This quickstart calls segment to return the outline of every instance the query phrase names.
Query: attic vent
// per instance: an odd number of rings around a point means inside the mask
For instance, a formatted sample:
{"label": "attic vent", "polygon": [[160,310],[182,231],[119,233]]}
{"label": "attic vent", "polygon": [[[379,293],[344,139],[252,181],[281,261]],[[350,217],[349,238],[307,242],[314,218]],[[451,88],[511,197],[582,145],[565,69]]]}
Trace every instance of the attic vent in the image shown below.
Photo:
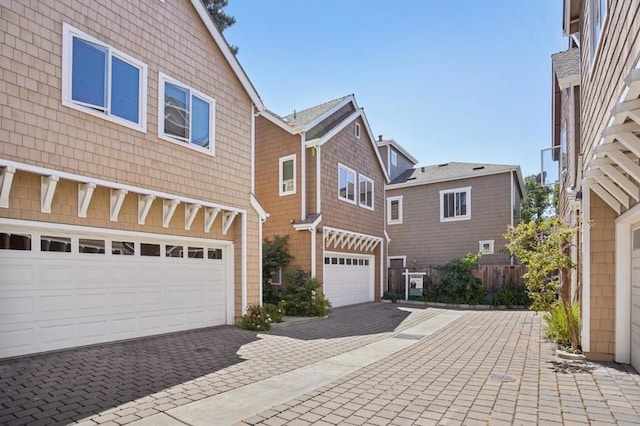
{"label": "attic vent", "polygon": [[472,171],[473,170],[481,170],[485,168],[485,166],[476,166],[478,167],[473,167]]}
{"label": "attic vent", "polygon": [[414,176],[410,177],[406,179],[407,181],[411,180],[415,180],[416,178],[417,177]]}
{"label": "attic vent", "polygon": [[448,163],[442,163],[444,164],[439,164],[438,167],[443,167],[448,166]]}
{"label": "attic vent", "polygon": [[425,171],[425,167],[421,167],[421,172],[424,173]]}

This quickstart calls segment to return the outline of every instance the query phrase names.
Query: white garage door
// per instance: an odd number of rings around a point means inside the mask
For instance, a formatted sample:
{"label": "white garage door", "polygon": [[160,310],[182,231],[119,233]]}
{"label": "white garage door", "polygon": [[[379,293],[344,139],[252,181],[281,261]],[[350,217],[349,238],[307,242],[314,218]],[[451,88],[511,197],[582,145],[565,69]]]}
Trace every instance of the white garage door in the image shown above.
{"label": "white garage door", "polygon": [[207,240],[167,240],[157,235],[131,234],[105,235],[76,228],[72,231],[22,228],[9,229],[0,225],[0,322],[0,358],[7,357],[223,324],[227,322],[228,293],[230,250]]}
{"label": "white garage door", "polygon": [[374,294],[375,260],[374,256],[359,256],[340,253],[326,253],[324,261],[324,292],[334,307],[349,305],[372,301],[374,300]]}
{"label": "white garage door", "polygon": [[640,228],[633,230],[632,270],[631,303],[631,365],[638,371],[640,371]]}

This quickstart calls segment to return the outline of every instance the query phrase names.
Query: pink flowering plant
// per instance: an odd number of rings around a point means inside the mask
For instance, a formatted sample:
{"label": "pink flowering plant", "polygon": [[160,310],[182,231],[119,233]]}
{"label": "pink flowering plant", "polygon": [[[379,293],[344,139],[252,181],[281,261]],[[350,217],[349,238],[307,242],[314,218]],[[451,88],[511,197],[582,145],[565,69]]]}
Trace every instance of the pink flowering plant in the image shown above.
{"label": "pink flowering plant", "polygon": [[239,323],[239,327],[247,330],[260,331],[268,331],[271,327],[272,320],[270,316],[266,310],[262,307],[258,305],[248,306],[246,314],[242,316]]}

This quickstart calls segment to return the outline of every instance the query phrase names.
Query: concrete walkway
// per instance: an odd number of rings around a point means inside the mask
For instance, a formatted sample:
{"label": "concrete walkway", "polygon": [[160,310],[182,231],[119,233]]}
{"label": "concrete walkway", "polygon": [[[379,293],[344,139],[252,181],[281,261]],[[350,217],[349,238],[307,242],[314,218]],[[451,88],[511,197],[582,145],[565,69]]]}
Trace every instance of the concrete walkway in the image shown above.
{"label": "concrete walkway", "polygon": [[134,423],[131,426],[176,425],[210,426],[213,421],[217,426],[232,425],[244,419],[255,415],[276,405],[281,404],[340,379],[373,363],[381,360],[416,343],[421,339],[434,333],[466,313],[459,311],[448,311],[408,329],[404,332],[302,368],[218,395],[178,407]]}

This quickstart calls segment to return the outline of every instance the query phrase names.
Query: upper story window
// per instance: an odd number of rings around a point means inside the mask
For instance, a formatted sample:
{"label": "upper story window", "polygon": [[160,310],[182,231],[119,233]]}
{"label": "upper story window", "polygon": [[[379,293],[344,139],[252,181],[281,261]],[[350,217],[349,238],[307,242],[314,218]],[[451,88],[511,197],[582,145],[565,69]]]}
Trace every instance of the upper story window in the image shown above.
{"label": "upper story window", "polygon": [[567,168],[567,157],[568,153],[567,148],[567,138],[566,123],[562,128],[560,134],[560,165],[561,171],[565,171]]}
{"label": "upper story window", "polygon": [[360,197],[359,202],[360,206],[369,209],[374,210],[374,181],[371,179],[363,175],[359,175],[359,189]]}
{"label": "upper story window", "polygon": [[287,195],[296,194],[295,163],[295,154],[290,156],[279,158],[279,179],[280,185],[279,194],[280,196]]}
{"label": "upper story window", "polygon": [[403,221],[403,196],[397,196],[393,197],[387,197],[387,224],[401,224]]}
{"label": "upper story window", "polygon": [[63,67],[62,100],[63,105],[121,124],[134,129],[146,132],[146,105],[147,65],[95,38],[65,23],[63,23]]}
{"label": "upper story window", "polygon": [[355,134],[356,138],[360,138],[361,128],[359,123],[355,123]]}
{"label": "upper story window", "polygon": [[339,163],[338,170],[339,175],[338,178],[338,195],[340,200],[346,201],[351,203],[356,204],[355,195],[355,190],[356,172],[353,170]]}
{"label": "upper story window", "polygon": [[471,187],[466,187],[457,189],[445,190],[440,191],[440,222],[444,221],[467,220],[471,219],[471,199],[470,195],[471,191]]}
{"label": "upper story window", "polygon": [[215,153],[214,146],[215,100],[195,90],[187,85],[160,73],[159,84],[159,118],[158,122],[159,130],[159,137],[174,142],[182,143],[197,150],[211,154]]}
{"label": "upper story window", "polygon": [[590,0],[590,24],[592,40],[590,52],[592,61],[596,54],[600,41],[602,29],[606,18],[608,9],[607,0]]}
{"label": "upper story window", "polygon": [[391,165],[393,166],[397,166],[397,153],[393,150],[391,150],[390,153],[390,157]]}

